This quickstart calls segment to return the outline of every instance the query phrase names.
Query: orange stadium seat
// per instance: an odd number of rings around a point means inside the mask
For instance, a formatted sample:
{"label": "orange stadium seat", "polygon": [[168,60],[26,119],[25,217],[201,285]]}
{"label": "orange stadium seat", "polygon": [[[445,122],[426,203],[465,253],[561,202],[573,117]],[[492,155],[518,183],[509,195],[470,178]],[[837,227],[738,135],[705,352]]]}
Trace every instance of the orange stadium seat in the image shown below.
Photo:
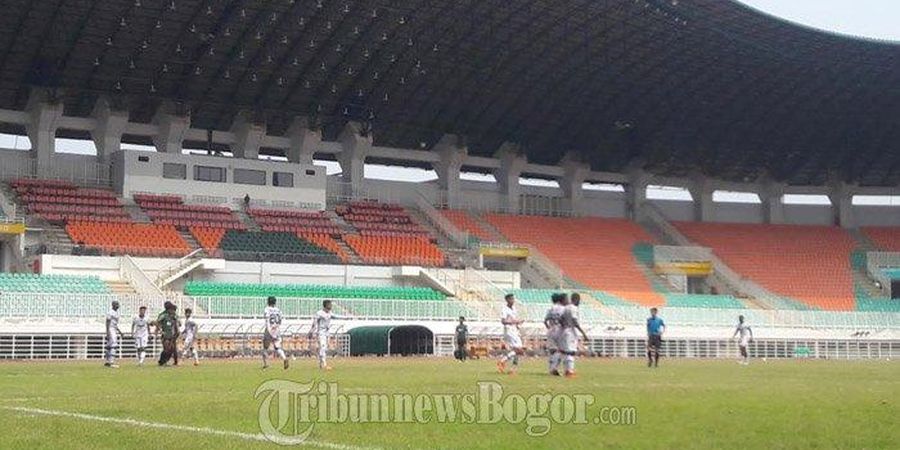
{"label": "orange stadium seat", "polygon": [[862,230],[865,235],[879,248],[883,250],[895,252],[900,252],[900,227],[863,227]]}
{"label": "orange stadium seat", "polygon": [[694,242],[711,248],[731,268],[773,292],[797,300],[814,307],[830,310],[851,310],[855,308],[850,256],[856,242],[846,231],[838,227],[785,225],[707,223],[682,222],[675,224],[678,229]]}
{"label": "orange stadium seat", "polygon": [[175,227],[184,228],[198,227],[242,230],[246,228],[238,217],[228,207],[211,205],[185,205],[180,197],[171,195],[135,194],[134,200],[156,224],[171,225]]}
{"label": "orange stadium seat", "polygon": [[466,211],[449,209],[441,210],[441,214],[458,228],[483,241],[491,241],[493,240],[488,232],[476,221]]}
{"label": "orange stadium seat", "polygon": [[489,214],[484,217],[512,242],[530,244],[561,267],[566,275],[591,288],[608,292],[618,297],[649,306],[664,304],[664,298],[654,291],[646,276],[638,265],[633,253],[633,247],[639,243],[651,243],[655,240],[634,222],[622,219],[608,219],[592,217],[578,218],[564,218]]}
{"label": "orange stadium seat", "polygon": [[121,223],[79,222],[71,222],[66,226],[66,230],[73,242],[100,249],[111,254],[127,254],[135,256],[153,256],[180,257],[190,252],[190,248],[175,228],[171,226],[152,224]]}
{"label": "orange stadium seat", "polygon": [[414,236],[380,236],[346,235],[342,238],[361,258],[367,264],[401,264],[431,266],[443,266],[446,262],[446,257],[439,247],[426,238]]}
{"label": "orange stadium seat", "polygon": [[326,234],[306,232],[300,232],[297,236],[312,243],[337,255],[341,262],[347,264],[350,259],[347,253],[330,234]]}

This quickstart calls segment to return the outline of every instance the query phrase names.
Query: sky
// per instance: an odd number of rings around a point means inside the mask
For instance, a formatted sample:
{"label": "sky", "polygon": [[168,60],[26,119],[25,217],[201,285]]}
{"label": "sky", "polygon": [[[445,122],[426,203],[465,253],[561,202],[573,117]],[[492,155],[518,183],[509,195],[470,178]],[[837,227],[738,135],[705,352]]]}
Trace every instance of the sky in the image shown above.
{"label": "sky", "polygon": [[787,20],[816,28],[848,35],[900,42],[900,0],[739,0],[739,1],[762,11]]}

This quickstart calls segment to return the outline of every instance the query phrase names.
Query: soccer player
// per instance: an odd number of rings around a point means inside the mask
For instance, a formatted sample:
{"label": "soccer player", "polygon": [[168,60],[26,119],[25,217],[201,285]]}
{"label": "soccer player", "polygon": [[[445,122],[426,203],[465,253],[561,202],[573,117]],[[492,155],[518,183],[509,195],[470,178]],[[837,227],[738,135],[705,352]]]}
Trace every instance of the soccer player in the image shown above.
{"label": "soccer player", "polygon": [[286,371],[289,367],[289,361],[281,345],[280,327],[282,322],[282,313],[276,306],[277,299],[273,296],[267,297],[267,305],[264,311],[265,325],[265,329],[263,339],[263,349],[262,353],[263,365],[263,370],[269,367],[267,358],[270,345],[278,356],[283,360],[283,367]]}
{"label": "soccer player", "polygon": [[554,293],[551,297],[552,306],[546,311],[544,322],[547,332],[547,340],[546,338],[548,353],[548,370],[551,375],[560,376],[558,368],[561,359],[560,348],[561,324],[561,318],[564,307],[563,300],[566,294]]}
{"label": "soccer player", "polygon": [[576,376],[575,369],[575,355],[577,354],[579,344],[577,330],[586,342],[588,337],[580,325],[579,321],[578,306],[580,303],[580,294],[574,293],[571,298],[571,302],[567,301],[565,295],[563,295],[563,310],[560,318],[561,330],[561,351],[565,356],[565,377],[572,378]]}
{"label": "soccer player", "polygon": [[751,327],[745,322],[745,318],[743,315],[739,315],[738,322],[733,338],[739,338],[739,348],[742,359],[738,364],[749,365],[749,360],[748,345],[753,339],[753,335]]}
{"label": "soccer player", "polygon": [[327,363],[327,359],[328,344],[330,333],[331,320],[338,318],[332,311],[333,305],[331,300],[324,300],[322,304],[323,308],[316,313],[309,333],[307,338],[312,339],[314,333],[317,334],[318,342],[318,356],[319,368],[323,370],[331,370],[331,368]]}
{"label": "soccer player", "polygon": [[177,339],[179,335],[179,320],[177,316],[177,307],[171,302],[168,301],[164,303],[164,309],[158,316],[154,324],[157,330],[161,334],[162,348],[158,363],[159,366],[165,366],[170,358],[174,359],[174,365],[178,366],[177,351]]}
{"label": "soccer player", "polygon": [[131,331],[138,359],[138,365],[143,366],[145,359],[147,347],[149,343],[149,330],[150,322],[146,316],[147,306],[141,306],[137,316],[133,318],[131,329]]}
{"label": "soccer player", "polygon": [[465,317],[461,316],[459,318],[459,324],[455,327],[456,348],[455,357],[458,361],[462,362],[467,359],[467,352],[466,347],[468,339],[468,329],[465,323]]}
{"label": "soccer player", "polygon": [[[502,355],[501,359],[497,363],[498,372],[502,373],[515,374],[519,363],[519,356],[524,354],[523,344],[519,331],[519,326],[525,321],[518,318],[515,308],[515,304],[516,300],[514,294],[508,294],[504,297],[507,304],[502,308],[501,317],[501,323],[504,327],[504,339],[508,352]],[[507,362],[512,360],[512,366],[507,373]]]}
{"label": "soccer player", "polygon": [[658,367],[659,357],[659,353],[662,343],[662,336],[666,329],[663,319],[657,316],[658,310],[655,306],[649,310],[651,315],[647,320],[647,335],[648,333],[647,347],[648,367]]}
{"label": "soccer player", "polygon": [[185,314],[185,319],[183,331],[183,343],[184,347],[183,354],[184,357],[192,357],[194,366],[199,365],[199,357],[194,345],[197,334],[197,325],[195,321],[192,317],[192,308],[185,308],[184,312]]}
{"label": "soccer player", "polygon": [[118,312],[120,305],[118,301],[112,301],[111,307],[106,316],[105,324],[106,332],[105,360],[104,367],[115,368],[120,367],[115,362],[115,353],[118,348],[118,337],[122,334],[118,327],[118,323],[120,317]]}

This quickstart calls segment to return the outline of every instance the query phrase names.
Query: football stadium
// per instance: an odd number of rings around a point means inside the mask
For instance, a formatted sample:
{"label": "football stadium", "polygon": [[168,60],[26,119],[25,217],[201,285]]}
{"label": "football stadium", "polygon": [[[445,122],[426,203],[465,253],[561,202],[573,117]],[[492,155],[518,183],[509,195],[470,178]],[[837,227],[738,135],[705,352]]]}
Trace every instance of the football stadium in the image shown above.
{"label": "football stadium", "polygon": [[1,0],[0,26],[0,429],[0,448],[320,448],[342,450],[405,448],[900,448],[900,357],[900,43],[832,33],[797,25],[733,0]]}

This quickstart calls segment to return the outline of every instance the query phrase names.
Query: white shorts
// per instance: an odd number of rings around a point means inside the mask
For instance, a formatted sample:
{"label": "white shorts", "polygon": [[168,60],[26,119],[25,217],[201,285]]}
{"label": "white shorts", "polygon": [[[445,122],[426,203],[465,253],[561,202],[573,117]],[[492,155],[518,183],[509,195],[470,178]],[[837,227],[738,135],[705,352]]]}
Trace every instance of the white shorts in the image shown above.
{"label": "white shorts", "polygon": [[107,341],[106,346],[109,348],[117,348],[118,346],[118,338],[117,334],[113,333],[107,333]]}
{"label": "white shorts", "polygon": [[267,332],[265,332],[263,338],[263,348],[267,348],[271,345],[275,351],[281,349],[281,345],[282,341],[280,335],[276,336],[272,336]]}
{"label": "white shorts", "polygon": [[560,345],[559,349],[563,352],[568,353],[573,353],[578,351],[578,345],[579,341],[574,329],[567,328],[562,331],[560,338]]}
{"label": "white shorts", "polygon": [[147,348],[149,344],[149,335],[144,335],[142,336],[134,336],[134,345],[136,349]]}
{"label": "white shorts", "polygon": [[739,346],[744,348],[748,347],[750,339],[749,338],[742,338],[739,343]]}
{"label": "white shorts", "polygon": [[561,330],[557,328],[548,330],[547,339],[546,345],[549,350],[559,350],[561,346],[561,340],[560,338],[561,334]]}
{"label": "white shorts", "polygon": [[185,335],[184,340],[184,349],[191,349],[193,346],[195,338],[195,336],[189,335]]}
{"label": "white shorts", "polygon": [[513,332],[506,332],[504,335],[504,344],[511,349],[515,349],[522,348],[523,346],[521,338],[518,332],[517,331]]}

